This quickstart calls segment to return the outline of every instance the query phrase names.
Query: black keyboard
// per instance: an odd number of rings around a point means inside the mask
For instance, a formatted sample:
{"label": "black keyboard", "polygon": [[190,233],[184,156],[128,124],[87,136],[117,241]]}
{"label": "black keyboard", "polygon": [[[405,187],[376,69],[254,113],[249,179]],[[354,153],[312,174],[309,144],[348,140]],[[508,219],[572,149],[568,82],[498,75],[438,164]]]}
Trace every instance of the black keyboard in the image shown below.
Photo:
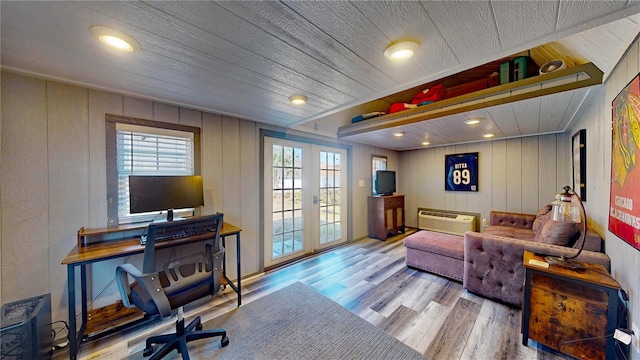
{"label": "black keyboard", "polygon": [[156,241],[174,240],[204,234],[206,231],[206,229],[199,227],[197,228],[191,227],[187,228],[182,228],[175,230],[169,230],[158,232],[156,234]]}
{"label": "black keyboard", "polygon": [[215,234],[218,218],[216,215],[213,215],[177,221],[153,223],[148,226],[146,235],[142,235],[140,238],[140,242],[143,246],[150,236],[154,236],[156,242],[181,239],[210,233]]}

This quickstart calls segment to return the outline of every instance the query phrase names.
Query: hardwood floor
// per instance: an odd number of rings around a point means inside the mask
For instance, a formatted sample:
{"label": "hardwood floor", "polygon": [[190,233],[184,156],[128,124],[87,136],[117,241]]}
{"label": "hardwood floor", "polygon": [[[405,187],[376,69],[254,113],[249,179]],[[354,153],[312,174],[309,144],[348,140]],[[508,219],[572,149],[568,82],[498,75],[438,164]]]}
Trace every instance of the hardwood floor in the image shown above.
{"label": "hardwood floor", "polygon": [[[419,352],[432,359],[558,359],[562,357],[532,346],[526,347],[521,344],[520,321],[521,311],[463,291],[462,284],[436,275],[408,268],[404,261],[403,234],[383,241],[366,239],[328,251],[306,259],[243,281],[243,305],[297,281],[301,282],[315,289]],[[80,358],[84,359],[115,358],[126,358],[128,354],[142,350],[145,337],[172,328],[174,319],[167,319],[159,326],[117,336],[83,345]],[[185,311],[187,321],[198,313],[205,321],[232,310],[237,304],[237,295],[227,288],[213,297]],[[66,358],[59,350],[53,358]],[[233,334],[228,334],[233,342]]]}

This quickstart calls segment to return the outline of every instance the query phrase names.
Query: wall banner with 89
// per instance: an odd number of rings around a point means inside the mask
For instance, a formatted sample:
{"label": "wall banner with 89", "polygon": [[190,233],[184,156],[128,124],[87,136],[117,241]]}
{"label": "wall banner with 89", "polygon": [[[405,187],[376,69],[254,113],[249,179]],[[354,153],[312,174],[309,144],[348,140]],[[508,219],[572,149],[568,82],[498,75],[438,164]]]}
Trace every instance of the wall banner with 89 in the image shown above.
{"label": "wall banner with 89", "polygon": [[478,152],[473,153],[455,154],[445,156],[445,191],[478,191]]}

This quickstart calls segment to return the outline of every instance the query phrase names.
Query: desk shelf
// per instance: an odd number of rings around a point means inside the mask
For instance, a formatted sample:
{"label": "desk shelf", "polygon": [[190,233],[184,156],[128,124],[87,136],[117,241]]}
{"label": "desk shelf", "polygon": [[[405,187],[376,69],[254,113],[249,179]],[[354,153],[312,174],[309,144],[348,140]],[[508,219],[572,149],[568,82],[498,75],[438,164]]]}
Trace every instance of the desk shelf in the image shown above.
{"label": "desk shelf", "polygon": [[117,301],[116,303],[99,308],[94,310],[88,311],[87,318],[86,332],[87,338],[91,338],[109,334],[125,326],[129,326],[133,323],[138,323],[146,319],[144,312],[136,308],[128,308],[123,305],[122,301]]}

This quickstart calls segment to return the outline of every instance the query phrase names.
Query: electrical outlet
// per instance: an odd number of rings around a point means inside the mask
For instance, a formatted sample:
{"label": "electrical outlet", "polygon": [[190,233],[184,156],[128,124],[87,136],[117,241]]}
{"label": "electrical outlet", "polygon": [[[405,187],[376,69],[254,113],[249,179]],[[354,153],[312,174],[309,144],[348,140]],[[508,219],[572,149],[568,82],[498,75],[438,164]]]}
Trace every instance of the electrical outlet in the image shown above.
{"label": "electrical outlet", "polygon": [[632,323],[632,329],[634,333],[634,334],[632,337],[632,342],[636,353],[640,353],[640,331],[635,323]]}

